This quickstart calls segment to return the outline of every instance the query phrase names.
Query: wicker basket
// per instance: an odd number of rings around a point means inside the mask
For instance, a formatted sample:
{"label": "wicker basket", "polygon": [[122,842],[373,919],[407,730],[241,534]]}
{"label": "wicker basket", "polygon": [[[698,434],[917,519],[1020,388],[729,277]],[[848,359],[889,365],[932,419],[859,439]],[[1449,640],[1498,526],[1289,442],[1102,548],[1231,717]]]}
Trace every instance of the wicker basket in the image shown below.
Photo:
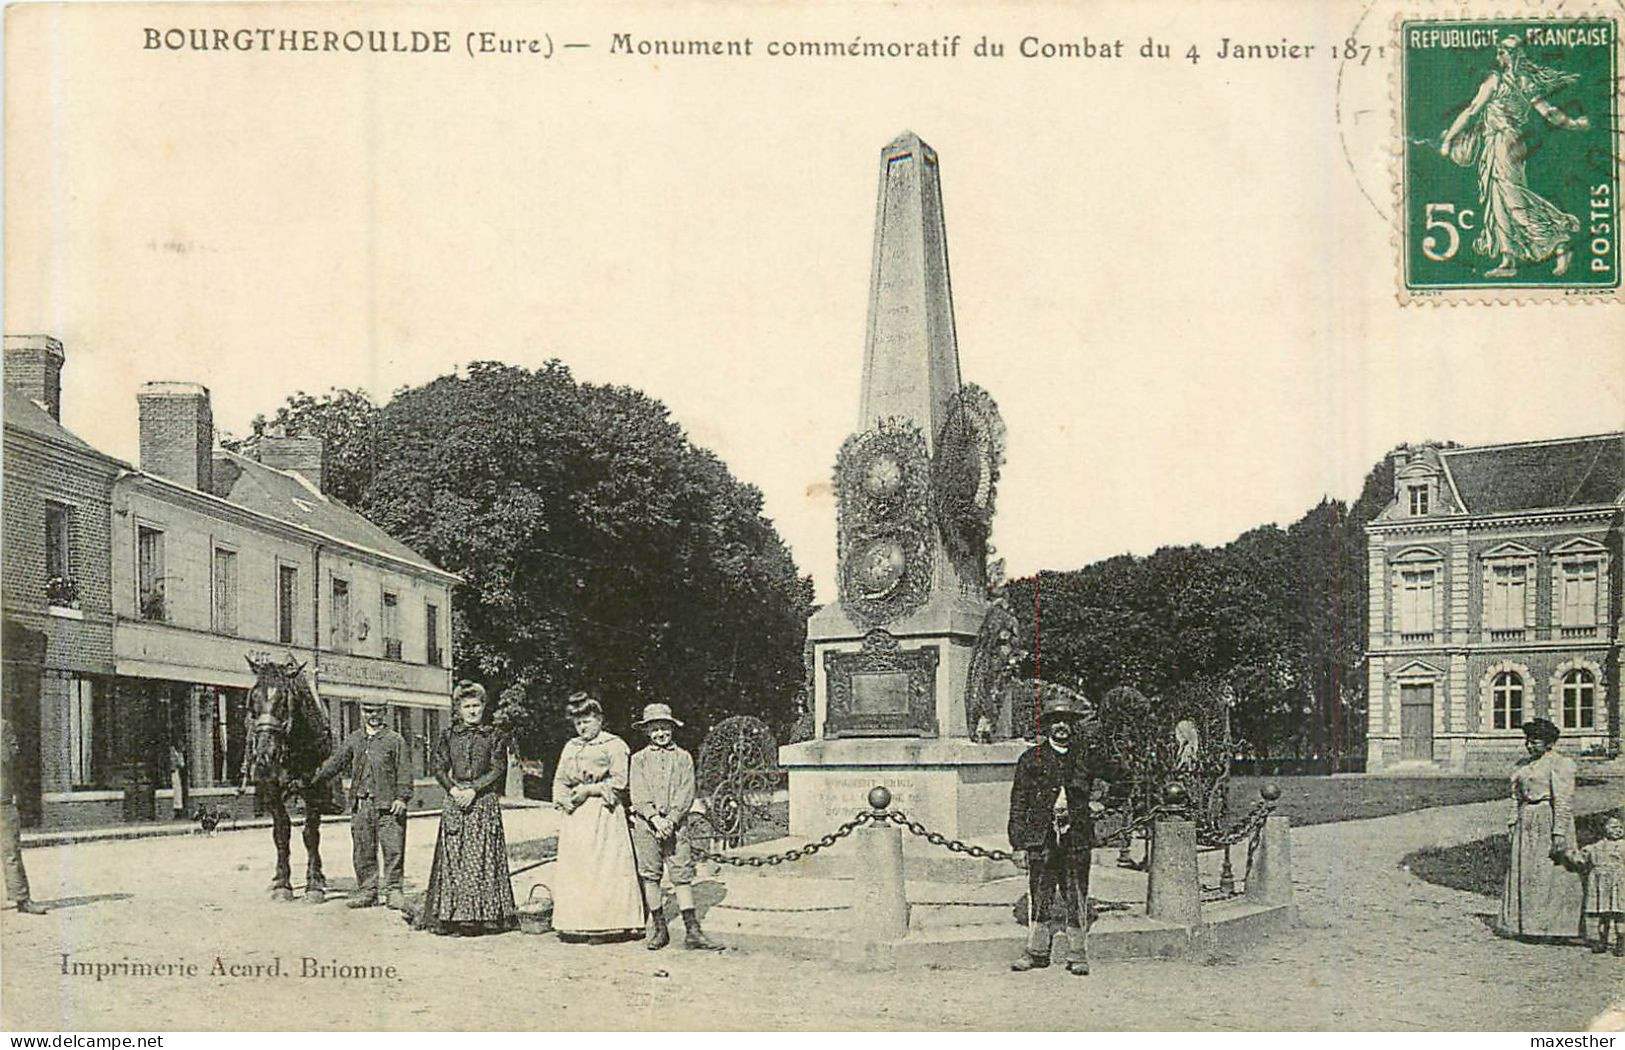
{"label": "wicker basket", "polygon": [[544,884],[538,883],[532,886],[526,900],[518,906],[518,922],[521,932],[529,934],[544,934],[552,931],[553,899],[550,889]]}

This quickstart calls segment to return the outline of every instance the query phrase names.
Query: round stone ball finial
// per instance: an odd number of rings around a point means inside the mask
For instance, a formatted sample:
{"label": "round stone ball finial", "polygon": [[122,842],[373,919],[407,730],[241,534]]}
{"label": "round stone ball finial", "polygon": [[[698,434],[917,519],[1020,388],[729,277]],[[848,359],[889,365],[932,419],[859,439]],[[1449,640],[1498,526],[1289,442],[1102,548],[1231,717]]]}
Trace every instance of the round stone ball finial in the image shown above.
{"label": "round stone ball finial", "polygon": [[876,786],[868,792],[867,800],[871,809],[877,812],[883,812],[889,808],[892,800],[892,793],[884,786]]}
{"label": "round stone ball finial", "polygon": [[1188,801],[1188,793],[1184,785],[1177,782],[1173,782],[1164,786],[1162,793],[1164,803],[1170,807],[1177,808],[1185,806]]}
{"label": "round stone ball finial", "polygon": [[1281,789],[1275,782],[1266,782],[1260,789],[1260,794],[1261,798],[1267,801],[1273,802],[1279,799],[1281,795]]}

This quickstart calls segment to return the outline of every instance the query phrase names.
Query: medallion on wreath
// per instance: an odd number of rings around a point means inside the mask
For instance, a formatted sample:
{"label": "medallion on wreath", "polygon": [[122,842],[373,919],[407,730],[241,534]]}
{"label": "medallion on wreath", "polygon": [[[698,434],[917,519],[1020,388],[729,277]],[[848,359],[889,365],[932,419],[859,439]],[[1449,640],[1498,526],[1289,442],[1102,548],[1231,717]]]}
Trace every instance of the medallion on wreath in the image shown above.
{"label": "medallion on wreath", "polygon": [[843,609],[857,623],[868,628],[900,618],[922,606],[929,596],[932,574],[930,491],[930,463],[923,434],[917,426],[905,419],[890,419],[869,431],[847,439],[837,460],[835,482],[838,501],[838,552],[840,567],[840,596]]}

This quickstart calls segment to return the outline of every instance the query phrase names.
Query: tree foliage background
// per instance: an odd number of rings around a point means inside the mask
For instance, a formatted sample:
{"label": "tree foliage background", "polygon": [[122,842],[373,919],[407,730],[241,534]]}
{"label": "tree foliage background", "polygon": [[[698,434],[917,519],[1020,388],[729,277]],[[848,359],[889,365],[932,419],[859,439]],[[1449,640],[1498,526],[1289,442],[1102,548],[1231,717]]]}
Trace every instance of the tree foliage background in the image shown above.
{"label": "tree foliage background", "polygon": [[1231,731],[1262,755],[1311,759],[1363,754],[1366,726],[1364,654],[1367,614],[1365,525],[1390,501],[1393,471],[1385,459],[1370,471],[1354,503],[1326,498],[1285,529],[1272,525],[1254,528],[1223,547],[1164,547],[1145,557],[1117,556],[1070,572],[1046,572],[1010,582],[1004,591],[1029,640],[1028,671],[1046,680],[1074,684],[1096,699],[1122,686],[1177,705],[1192,697],[1234,696]]}
{"label": "tree foliage background", "polygon": [[325,489],[437,564],[464,577],[453,599],[454,674],[483,682],[524,755],[550,757],[570,734],[561,712],[570,693],[587,688],[602,696],[610,728],[623,734],[647,702],[669,702],[686,724],[683,739],[694,746],[707,726],[735,713],[754,714],[778,730],[793,719],[803,676],[802,649],[813,590],[763,511],[759,490],[737,481],[714,455],[693,445],[661,404],[630,388],[579,383],[555,360],[533,372],[489,361],[397,393],[382,407],[355,389],[296,395],[254,428],[324,436],[326,443]]}

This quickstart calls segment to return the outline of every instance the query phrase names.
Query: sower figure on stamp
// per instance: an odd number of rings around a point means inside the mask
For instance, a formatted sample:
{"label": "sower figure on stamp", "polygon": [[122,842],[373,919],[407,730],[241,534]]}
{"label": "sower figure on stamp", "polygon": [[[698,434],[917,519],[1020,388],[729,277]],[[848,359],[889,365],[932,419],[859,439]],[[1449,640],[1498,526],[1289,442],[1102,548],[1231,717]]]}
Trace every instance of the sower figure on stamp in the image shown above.
{"label": "sower figure on stamp", "polygon": [[1577,82],[1578,76],[1541,67],[1526,57],[1521,39],[1512,35],[1500,40],[1495,53],[1497,68],[1487,75],[1474,97],[1443,134],[1439,152],[1463,167],[1478,164],[1481,226],[1473,247],[1481,255],[1496,259],[1496,265],[1485,276],[1514,277],[1520,264],[1553,261],[1553,276],[1563,276],[1574,261],[1570,241],[1580,233],[1580,220],[1530,189],[1526,169],[1532,124],[1537,118],[1559,129],[1584,130],[1590,126],[1586,115],[1571,116],[1548,101],[1548,97]]}
{"label": "sower figure on stamp", "polygon": [[710,949],[715,947],[705,936],[697,918],[692,888],[695,871],[686,824],[697,793],[692,757],[673,742],[674,729],[680,725],[667,704],[648,704],[636,726],[645,732],[650,744],[633,755],[630,762],[630,794],[634,854],[649,919],[645,945],[650,951],[665,947],[670,941],[661,882],[663,872],[669,875],[685,926],[685,948]]}
{"label": "sower figure on stamp", "polygon": [[[357,890],[347,905],[356,909],[378,904],[381,885],[389,907],[400,911],[405,905],[403,882],[404,848],[407,808],[414,789],[404,738],[384,725],[384,708],[381,704],[362,703],[363,728],[354,731],[310,779],[313,786],[348,770],[352,778],[351,795],[353,853]],[[382,876],[379,869],[379,851],[382,855]]]}
{"label": "sower figure on stamp", "polygon": [[1010,968],[1019,972],[1048,967],[1055,935],[1064,928],[1067,939],[1067,967],[1070,974],[1085,975],[1089,972],[1086,944],[1091,853],[1094,843],[1094,814],[1100,806],[1091,796],[1098,776],[1082,735],[1093,712],[1062,693],[1044,697],[1040,715],[1040,742],[1018,758],[1012,787],[1008,831],[1018,866],[1027,869],[1029,877],[1029,938],[1024,954]]}

